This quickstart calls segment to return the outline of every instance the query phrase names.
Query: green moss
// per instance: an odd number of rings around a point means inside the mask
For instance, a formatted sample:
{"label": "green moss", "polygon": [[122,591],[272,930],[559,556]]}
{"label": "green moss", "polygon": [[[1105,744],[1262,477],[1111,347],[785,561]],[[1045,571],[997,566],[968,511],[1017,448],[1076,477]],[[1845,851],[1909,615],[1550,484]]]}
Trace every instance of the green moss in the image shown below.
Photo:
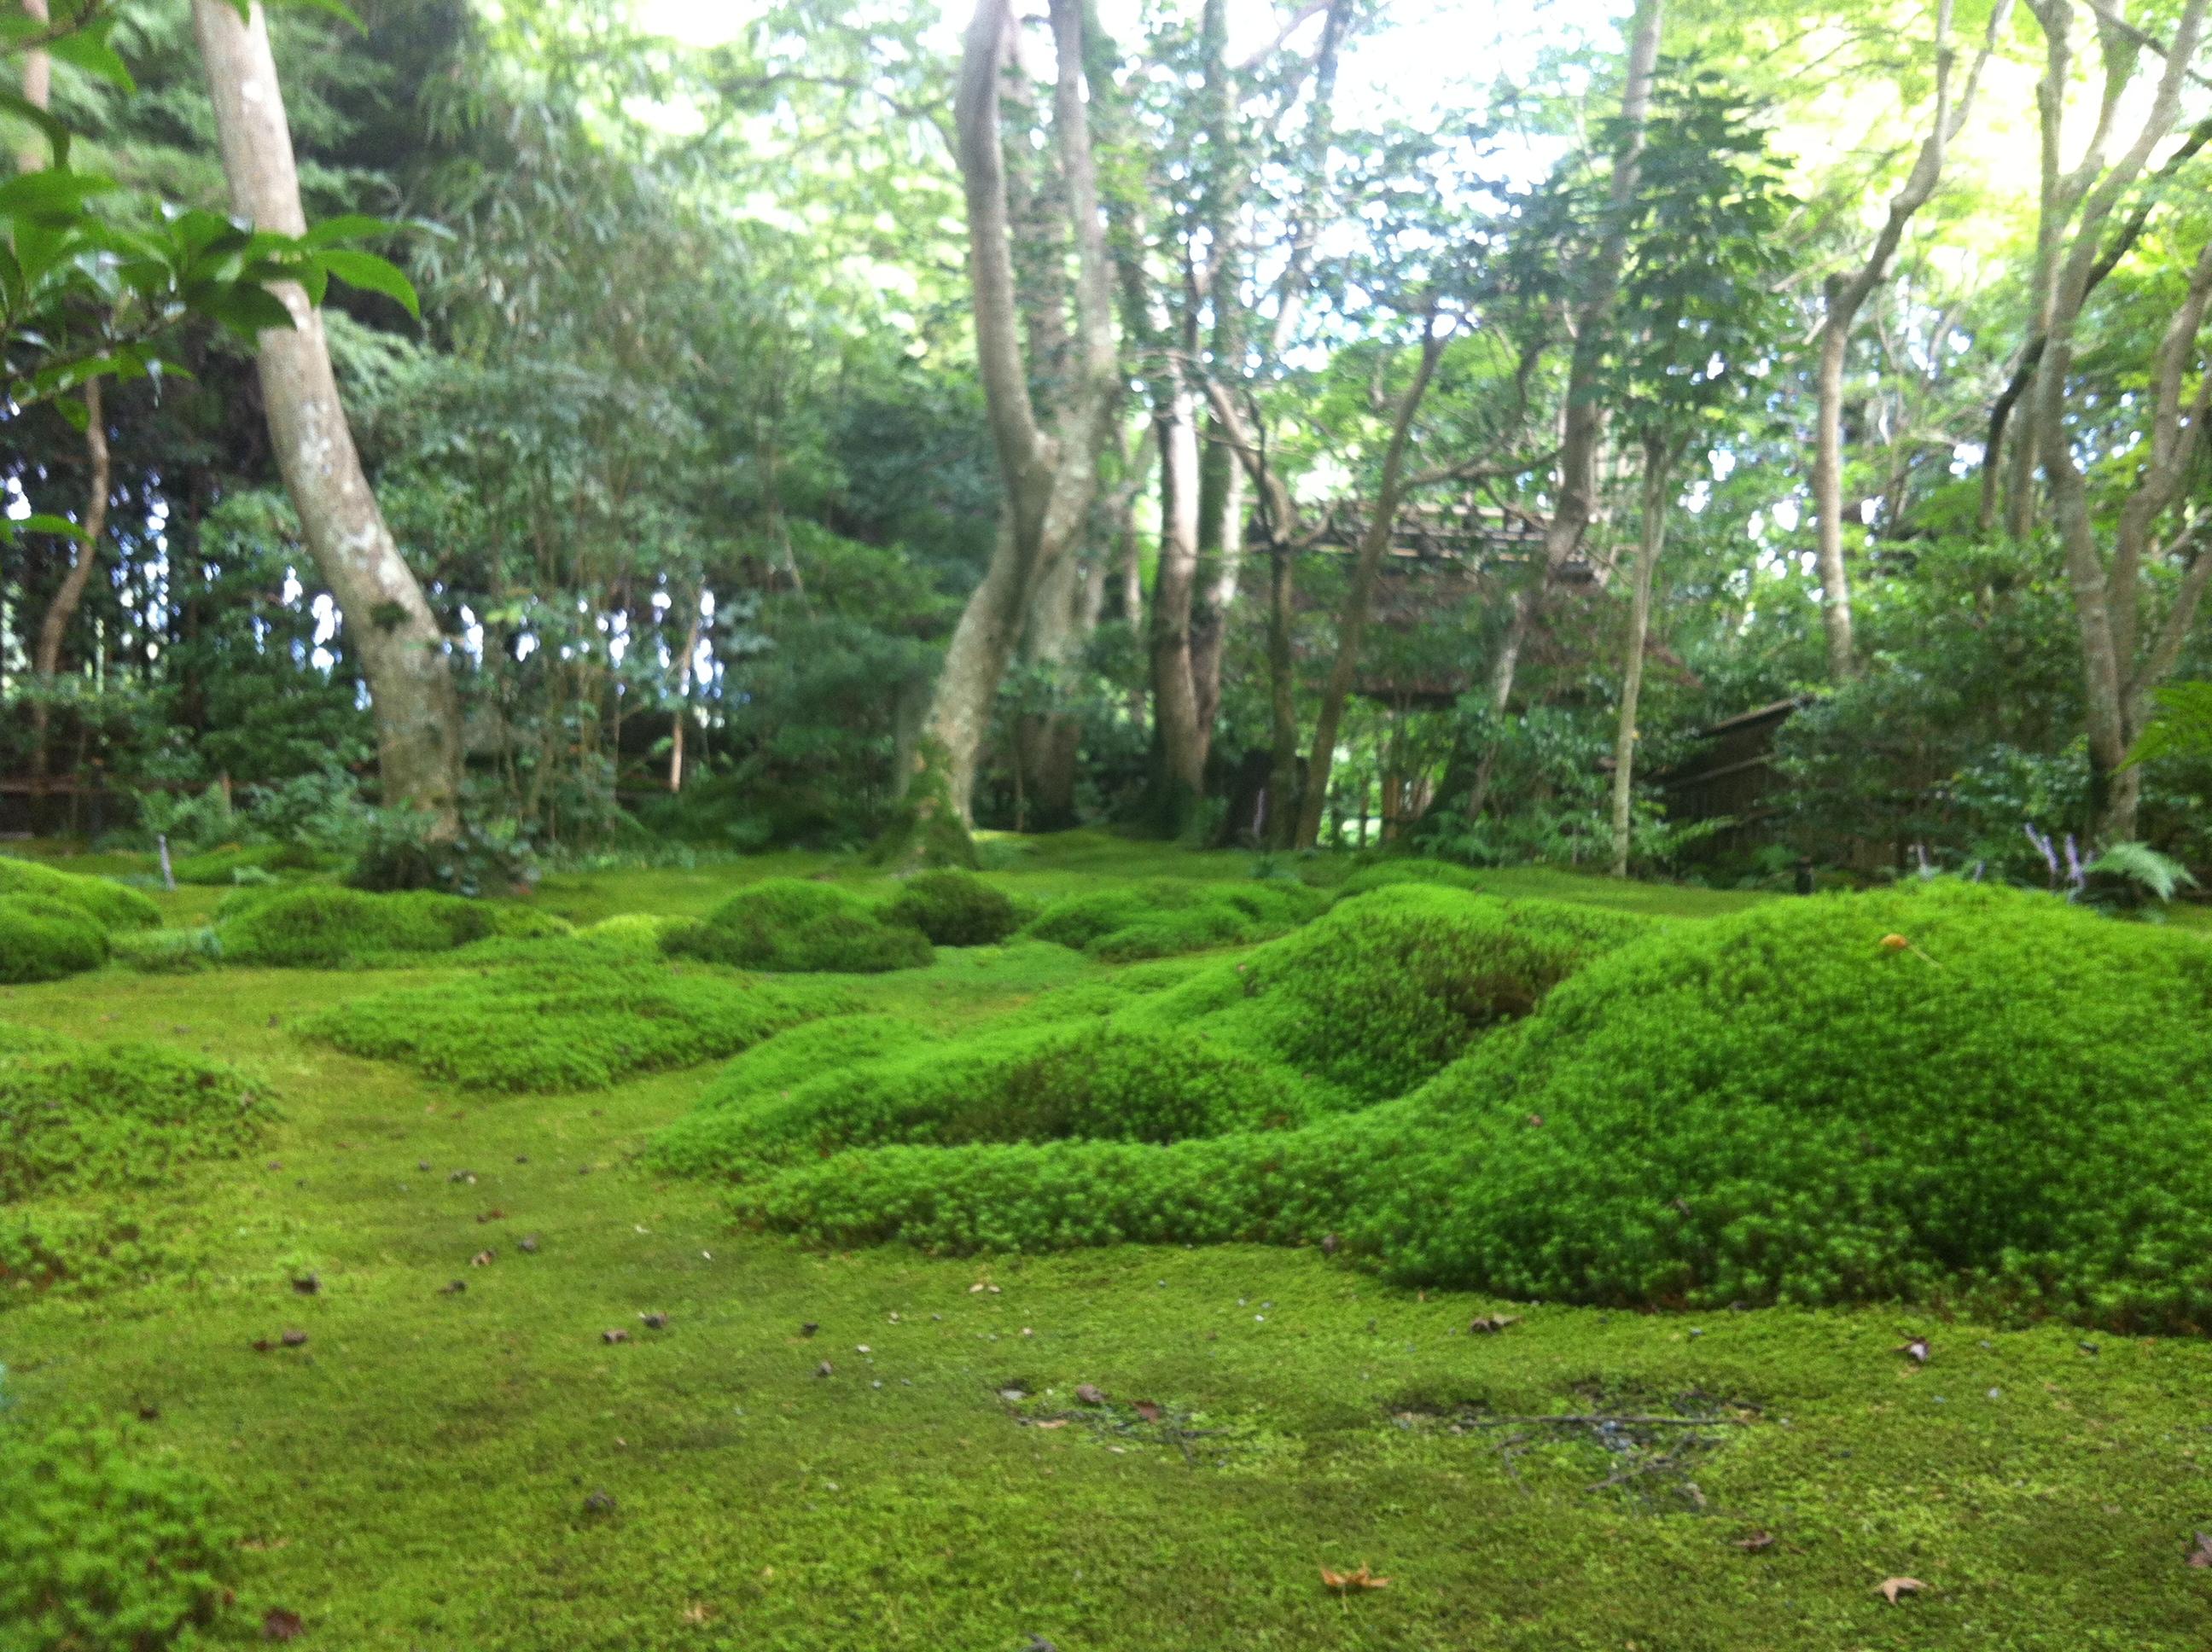
{"label": "green moss", "polygon": [[785,1092],[755,1096],[703,1110],[664,1155],[664,1162],[728,1174],[752,1174],[767,1166],[819,1157],[856,1144],[1119,1139],[1162,1142],[1285,1124],[1305,1116],[1308,1107],[1291,1074],[1255,1059],[1187,1038],[1103,1023],[980,1034],[958,1042],[825,1073]]}
{"label": "green moss", "polygon": [[850,1006],[840,993],[811,984],[770,984],[652,962],[568,956],[552,962],[493,968],[434,986],[406,988],[355,1000],[308,1019],[301,1030],[351,1054],[402,1062],[421,1072],[469,1088],[502,1091],[558,1092],[605,1085],[632,1074],[690,1066],[733,1054],[787,1027]]}
{"label": "green moss", "polygon": [[1334,888],[1340,896],[1349,897],[1382,888],[1408,884],[1429,884],[1471,891],[1481,890],[1484,879],[1473,870],[1451,862],[1401,856],[1358,868]]}
{"label": "green moss", "polygon": [[240,1156],[258,1140],[272,1115],[258,1084],[231,1068],[149,1043],[122,1042],[95,1045],[31,1038],[10,1048],[0,1042],[0,1200],[20,1200],[39,1191],[163,1186],[184,1163]]}
{"label": "green moss", "polygon": [[343,868],[344,858],[325,853],[301,845],[263,843],[246,845],[228,845],[172,860],[172,876],[181,884],[225,887],[253,881],[257,877],[329,873]]}
{"label": "green moss", "polygon": [[241,890],[222,907],[216,929],[224,959],[236,963],[274,967],[332,969],[374,963],[393,955],[441,953],[504,932],[502,909],[491,903],[428,891],[376,894],[333,886],[309,886],[283,890]]}
{"label": "green moss", "polygon": [[173,1241],[140,1214],[112,1206],[85,1210],[57,1206],[0,1207],[0,1309],[13,1307],[46,1293],[91,1296],[175,1272],[180,1260]]}
{"label": "green moss", "polygon": [[1310,919],[1326,905],[1325,899],[1299,884],[1279,881],[1211,884],[1156,878],[1140,884],[1076,895],[1049,903],[1026,932],[1035,938],[1082,949],[1108,963],[1126,963],[1174,956],[1212,947],[1267,939]]}
{"label": "green moss", "polygon": [[101,967],[109,954],[106,932],[81,907],[46,895],[0,896],[0,983],[20,983],[58,979]]}
{"label": "green moss", "polygon": [[164,928],[142,932],[127,932],[111,938],[112,955],[126,968],[144,974],[192,974],[217,966],[223,957],[220,940],[211,926],[191,928]]}
{"label": "green moss", "polygon": [[671,955],[699,957],[734,967],[782,973],[872,973],[925,966],[932,957],[930,942],[920,930],[884,921],[863,897],[837,885],[799,879],[771,879],[746,889],[714,908],[696,926],[668,932],[661,944]]}
{"label": "green moss", "polygon": [[933,944],[947,946],[990,945],[1004,939],[1019,926],[1013,901],[975,874],[956,869],[920,872],[907,879],[898,893],[881,908],[881,916],[888,923],[921,931]]}
{"label": "green moss", "polygon": [[145,894],[108,879],[66,873],[40,863],[0,855],[0,896],[35,896],[62,902],[81,909],[109,931],[155,927],[161,921],[160,908]]}
{"label": "green moss", "polygon": [[161,1652],[206,1644],[202,1634],[233,1623],[231,1582],[237,1576],[236,1533],[217,1515],[215,1487],[206,1479],[157,1456],[143,1435],[126,1436],[85,1417],[30,1437],[0,1429],[0,1644],[20,1649],[69,1649],[69,1652]]}

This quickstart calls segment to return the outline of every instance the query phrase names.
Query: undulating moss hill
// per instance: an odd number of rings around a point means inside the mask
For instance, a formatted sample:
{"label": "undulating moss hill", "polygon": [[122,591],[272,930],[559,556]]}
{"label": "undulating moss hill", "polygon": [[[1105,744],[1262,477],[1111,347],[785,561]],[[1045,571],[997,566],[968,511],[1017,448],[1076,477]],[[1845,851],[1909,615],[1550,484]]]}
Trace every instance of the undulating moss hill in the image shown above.
{"label": "undulating moss hill", "polygon": [[[2185,1562],[2212,1508],[2203,1423],[2212,949],[2202,937],[1970,885],[1765,902],[1551,873],[1304,863],[1304,880],[1084,835],[986,844],[982,872],[902,884],[856,864],[798,858],[550,878],[534,902],[355,896],[323,882],[153,894],[161,927],[106,926],[111,965],[0,993],[0,1648],[240,1648],[299,1623],[304,1645],[531,1652],[701,1649],[1205,1648],[2135,1649],[2197,1652],[2212,1571]],[[714,927],[787,967],[740,967],[690,943]],[[1367,1564],[1391,1585],[1340,1599],[1319,1576]],[[1901,1576],[1927,1587],[1893,1606],[1875,1585]]]}

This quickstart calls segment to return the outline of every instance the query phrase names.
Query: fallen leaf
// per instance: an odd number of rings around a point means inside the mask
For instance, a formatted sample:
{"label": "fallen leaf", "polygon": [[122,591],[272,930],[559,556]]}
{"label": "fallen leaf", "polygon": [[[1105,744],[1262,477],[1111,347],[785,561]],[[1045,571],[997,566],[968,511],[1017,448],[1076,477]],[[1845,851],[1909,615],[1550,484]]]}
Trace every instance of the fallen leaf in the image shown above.
{"label": "fallen leaf", "polygon": [[830,1361],[824,1360],[817,1366],[815,1375],[819,1378],[827,1378],[834,1375],[834,1367]]}
{"label": "fallen leaf", "polygon": [[1324,1234],[1320,1242],[1320,1248],[1325,1254],[1334,1255],[1340,1248],[1341,1241],[1334,1232]]}
{"label": "fallen leaf", "polygon": [[277,1345],[270,1339],[264,1338],[256,1339],[251,1345],[255,1351],[265,1353],[275,1348]]}
{"label": "fallen leaf", "polygon": [[295,1328],[289,1328],[281,1333],[281,1345],[287,1347],[303,1346],[308,1340],[308,1334],[305,1331]]}
{"label": "fallen leaf", "polygon": [[1325,1566],[1319,1568],[1325,1587],[1342,1592],[1348,1592],[1354,1589],[1376,1589],[1388,1587],[1391,1580],[1374,1575],[1367,1565],[1364,1564],[1354,1570],[1341,1573],[1334,1571]]}
{"label": "fallen leaf", "polygon": [[584,1499],[584,1508],[588,1514],[601,1515],[612,1512],[617,1506],[615,1498],[604,1489],[595,1490]]}
{"label": "fallen leaf", "polygon": [[270,1608],[265,1615],[262,1625],[262,1638],[270,1642],[289,1642],[298,1638],[304,1631],[304,1622],[297,1613],[281,1608]]}
{"label": "fallen leaf", "polygon": [[295,1278],[292,1282],[294,1291],[303,1295],[316,1295],[322,1289],[319,1273],[311,1271],[305,1275]]}
{"label": "fallen leaf", "polygon": [[684,1622],[694,1625],[703,1625],[708,1622],[713,1615],[712,1609],[702,1603],[694,1602],[687,1606],[682,1615]]}
{"label": "fallen leaf", "polygon": [[506,1219],[506,1213],[502,1208],[495,1207],[480,1214],[475,1218],[479,1224]]}
{"label": "fallen leaf", "polygon": [[1912,1577],[1894,1576],[1884,1579],[1877,1587],[1877,1591],[1891,1604],[1895,1604],[1902,1595],[1921,1593],[1929,1587],[1921,1581]]}
{"label": "fallen leaf", "polygon": [[2186,1556],[2186,1564],[2193,1568],[2212,1568],[2212,1533],[2199,1531],[2195,1534],[2195,1544]]}
{"label": "fallen leaf", "polygon": [[455,1295],[465,1292],[467,1287],[465,1280],[456,1279],[441,1288],[439,1294]]}
{"label": "fallen leaf", "polygon": [[665,1312],[650,1312],[639,1315],[641,1321],[648,1328],[658,1330],[666,1328],[670,1317]]}
{"label": "fallen leaf", "polygon": [[1139,1418],[1147,1423],[1155,1423],[1160,1420],[1164,1413],[1161,1406],[1148,1400],[1140,1400],[1136,1402],[1133,1408]]}
{"label": "fallen leaf", "polygon": [[1068,1418],[1060,1418],[1039,1419],[1033,1422],[1031,1425],[1040,1429],[1055,1430],[1064,1428],[1068,1425]]}
{"label": "fallen leaf", "polygon": [[1762,1529],[1750,1534],[1735,1540],[1735,1546],[1749,1553],[1759,1552],[1772,1546],[1777,1540],[1772,1534]]}
{"label": "fallen leaf", "polygon": [[537,1235],[526,1236],[519,1243],[519,1248],[526,1254],[534,1254],[539,1249],[539,1241]]}
{"label": "fallen leaf", "polygon": [[1092,1406],[1102,1406],[1107,1403],[1107,1395],[1096,1386],[1087,1382],[1078,1385],[1074,1391],[1076,1398],[1083,1404]]}
{"label": "fallen leaf", "polygon": [[603,1342],[609,1345],[626,1343],[631,1339],[630,1333],[626,1328],[611,1328],[602,1331]]}
{"label": "fallen leaf", "polygon": [[1518,1316],[1498,1314],[1477,1316],[1468,1327],[1471,1334],[1486,1334],[1500,1333],[1512,1324],[1518,1322]]}
{"label": "fallen leaf", "polygon": [[819,1328],[818,1322],[803,1322],[799,1332],[803,1338],[811,1338],[816,1334]]}
{"label": "fallen leaf", "polygon": [[487,1248],[477,1253],[471,1258],[471,1265],[477,1266],[489,1266],[495,1260],[495,1254],[493,1250]]}
{"label": "fallen leaf", "polygon": [[140,1420],[149,1423],[159,1420],[162,1413],[157,1402],[145,1401],[138,1406],[137,1414]]}
{"label": "fallen leaf", "polygon": [[1917,1364],[1924,1364],[1932,1357],[1932,1348],[1926,1338],[1915,1338],[1899,1347],[1899,1351],[1905,1355]]}

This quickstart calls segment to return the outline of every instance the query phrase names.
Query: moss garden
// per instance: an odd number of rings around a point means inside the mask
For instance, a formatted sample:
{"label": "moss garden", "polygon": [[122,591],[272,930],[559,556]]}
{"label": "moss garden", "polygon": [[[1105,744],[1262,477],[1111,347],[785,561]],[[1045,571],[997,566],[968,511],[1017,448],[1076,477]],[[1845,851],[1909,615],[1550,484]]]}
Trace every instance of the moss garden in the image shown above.
{"label": "moss garden", "polygon": [[307,860],[163,890],[0,859],[0,1652],[159,1652],[286,1641],[345,1649],[2200,1649],[2211,1617],[2212,944],[2197,926],[2119,920],[2039,894],[1950,880],[1799,899],[1321,855],[1294,868],[1078,835],[985,842],[982,869],[894,878],[858,860],[796,856],[562,874],[516,899],[357,892]]}

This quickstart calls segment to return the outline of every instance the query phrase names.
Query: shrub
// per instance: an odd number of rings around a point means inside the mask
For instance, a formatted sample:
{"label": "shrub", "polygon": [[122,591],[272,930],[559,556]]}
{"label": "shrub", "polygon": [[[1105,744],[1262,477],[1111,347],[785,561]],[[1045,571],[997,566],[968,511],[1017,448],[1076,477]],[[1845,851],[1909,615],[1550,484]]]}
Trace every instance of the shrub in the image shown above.
{"label": "shrub", "polygon": [[0,983],[19,984],[58,979],[101,967],[108,957],[108,938],[99,924],[82,908],[52,897],[35,895],[0,896]]}
{"label": "shrub", "polygon": [[155,1044],[123,1042],[95,1046],[53,1038],[0,1039],[0,1200],[21,1200],[35,1191],[161,1186],[182,1163],[240,1156],[257,1140],[273,1114],[255,1083],[234,1069]]}
{"label": "shrub", "polygon": [[0,855],[0,896],[35,896],[59,901],[82,910],[108,931],[155,927],[161,922],[161,909],[147,895],[108,879],[68,873],[31,861]]}
{"label": "shrub", "polygon": [[141,1440],[87,1419],[70,1422],[37,1436],[0,1430],[0,1620],[6,1646],[88,1652],[157,1652],[204,1643],[198,1633],[223,1625],[236,1570],[236,1534],[219,1519],[213,1485],[195,1473],[154,1456]]}
{"label": "shrub", "polygon": [[919,930],[883,921],[861,896],[836,885],[799,879],[771,879],[746,889],[714,909],[695,927],[671,932],[662,938],[665,951],[743,968],[784,973],[823,972],[872,973],[927,965],[933,957],[929,939]]}
{"label": "shrub", "polygon": [[1311,1240],[1331,1232],[1400,1278],[1548,1299],[1643,1306],[1908,1300],[2017,1314],[2057,1313],[2119,1330],[2200,1332],[2212,1327],[2212,1213],[2202,1190],[2212,1146],[2212,951],[2191,936],[2114,924],[2046,897],[1974,885],[1783,902],[1708,922],[1658,927],[1559,985],[1533,1017],[1490,1038],[1413,1096],[1269,1138],[1243,1133],[1158,1148],[1104,1144],[877,1150],[793,1167],[738,1198],[755,1221],[842,1241],[894,1236],[946,1248],[1237,1239]]}
{"label": "shrub", "polygon": [[443,952],[495,933],[501,920],[489,904],[428,891],[379,895],[331,886],[312,885],[279,891],[240,891],[219,908],[216,928],[224,958],[232,962],[275,967],[331,969],[372,962],[387,955]]}
{"label": "shrub", "polygon": [[921,872],[907,879],[900,891],[880,909],[884,922],[921,931],[933,944],[957,947],[993,944],[1006,938],[1018,926],[1014,902],[971,872],[952,870]]}
{"label": "shrub", "polygon": [[1255,1059],[1188,1037],[1123,1028],[1109,1022],[994,1033],[825,1074],[782,1093],[754,1095],[694,1115],[670,1162],[739,1175],[790,1160],[813,1158],[858,1144],[1033,1141],[1066,1138],[1164,1142],[1288,1123],[1306,1111],[1293,1076]]}
{"label": "shrub", "polygon": [[716,974],[689,974],[665,963],[570,952],[544,962],[489,969],[453,982],[380,993],[337,1006],[303,1022],[301,1030],[350,1054],[402,1062],[427,1075],[477,1090],[550,1093],[603,1087],[626,1077],[731,1056],[787,1027],[851,1007],[842,994],[823,987],[761,983]]}

